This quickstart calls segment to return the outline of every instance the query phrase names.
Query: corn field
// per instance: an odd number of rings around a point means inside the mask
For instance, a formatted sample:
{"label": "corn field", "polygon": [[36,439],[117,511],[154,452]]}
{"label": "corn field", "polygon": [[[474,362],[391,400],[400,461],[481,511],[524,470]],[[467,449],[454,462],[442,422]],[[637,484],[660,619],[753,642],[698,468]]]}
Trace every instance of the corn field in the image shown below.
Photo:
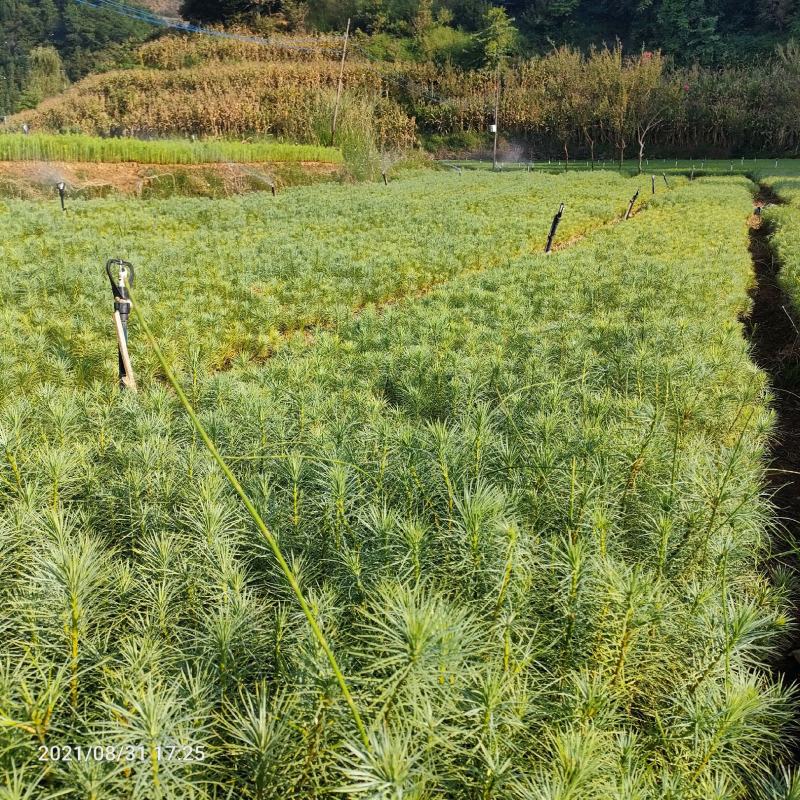
{"label": "corn field", "polygon": [[[618,46],[588,52],[563,46],[537,57],[514,60],[502,71],[499,116],[502,135],[539,158],[561,154],[569,158],[632,156],[643,120],[648,119],[647,152],[714,157],[797,154],[800,149],[800,131],[794,111],[800,99],[800,48],[791,43],[757,66],[675,69],[657,52],[625,52]],[[311,143],[317,93],[337,86],[342,39],[331,35],[275,38],[275,45],[171,35],[143,44],[134,55],[137,68],[113,70],[88,77],[36,108],[10,117],[13,128],[26,122],[38,130],[57,132],[238,136],[270,134]],[[350,45],[344,75],[345,93],[377,104],[374,113],[391,124],[393,141],[413,142],[417,134],[433,137],[486,136],[492,123],[497,77],[493,68],[467,69],[449,64],[374,61],[356,36]]]}
{"label": "corn field", "polygon": [[[737,316],[747,309],[751,270],[746,226],[753,186],[744,178],[677,179],[620,222],[637,182],[615,175],[427,174],[379,185],[325,186],[219,201],[75,202],[65,215],[42,203],[0,203],[0,353],[0,769],[5,797],[182,800],[186,798],[472,798],[504,800],[798,798],[800,783],[789,769],[788,736],[797,712],[796,693],[774,677],[769,664],[790,638],[791,573],[768,569],[772,509],[763,494],[764,452],[774,427],[764,375],[752,364]],[[135,318],[129,333],[140,393],[119,393],[104,261],[114,255],[137,265],[134,299],[202,424],[237,477],[287,562],[291,584],[189,421]],[[555,253],[540,252],[558,202],[568,203]],[[350,705],[321,641],[326,641],[350,693]]]}
{"label": "corn field", "polygon": [[[171,70],[194,67],[203,64],[216,63],[300,61],[336,61],[341,55],[343,40],[341,35],[321,34],[306,34],[301,37],[273,34],[269,36],[270,45],[264,41],[252,42],[234,39],[226,39],[209,36],[194,37],[177,35],[166,35],[141,45],[136,52],[137,59],[142,67]],[[230,26],[227,33],[238,33],[245,37],[253,35],[251,31]]]}
{"label": "corn field", "polygon": [[[13,118],[17,129],[25,120],[34,131],[73,132],[97,135],[127,135],[236,137],[250,135],[269,135],[295,142],[330,145],[330,130],[339,65],[328,61],[321,65],[287,62],[266,64],[254,63],[213,65],[181,70],[132,70],[103,73],[85,79],[57,97],[45,101],[34,111],[22,113]],[[382,96],[380,74],[353,63],[345,69],[349,105],[357,110],[350,121],[352,125],[370,122],[382,133],[381,145],[405,148],[415,141],[414,123],[395,102]],[[341,122],[347,123],[346,112]]]}

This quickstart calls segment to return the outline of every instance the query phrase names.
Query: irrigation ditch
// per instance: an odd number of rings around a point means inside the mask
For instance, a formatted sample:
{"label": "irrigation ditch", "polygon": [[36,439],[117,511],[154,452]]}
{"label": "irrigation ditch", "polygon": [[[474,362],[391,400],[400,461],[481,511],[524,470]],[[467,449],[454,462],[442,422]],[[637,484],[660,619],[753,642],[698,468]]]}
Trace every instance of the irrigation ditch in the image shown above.
{"label": "irrigation ditch", "polygon": [[[768,375],[773,398],[772,405],[777,417],[775,432],[770,444],[769,465],[766,475],[767,487],[779,524],[774,534],[772,566],[787,565],[797,571],[800,567],[800,432],[800,314],[780,285],[779,276],[781,264],[771,240],[774,227],[768,216],[758,215],[751,217],[749,228],[750,248],[755,280],[750,292],[752,304],[750,312],[742,320],[745,338],[750,342],[752,360]],[[775,673],[787,683],[800,682],[800,607],[794,607],[795,634],[774,666]],[[756,207],[783,204],[784,200],[768,186],[759,183],[754,198]],[[795,763],[800,763],[800,733],[791,742]]]}

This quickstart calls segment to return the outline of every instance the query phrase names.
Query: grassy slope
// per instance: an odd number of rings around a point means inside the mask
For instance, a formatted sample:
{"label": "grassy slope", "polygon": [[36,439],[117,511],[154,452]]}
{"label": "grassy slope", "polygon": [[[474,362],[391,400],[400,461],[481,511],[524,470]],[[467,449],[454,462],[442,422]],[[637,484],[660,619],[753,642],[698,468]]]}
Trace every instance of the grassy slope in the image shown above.
{"label": "grassy slope", "polygon": [[[20,689],[58,681],[47,736],[54,741],[146,742],[145,712],[155,721],[156,740],[203,742],[210,752],[204,764],[164,763],[158,777],[165,796],[177,799],[209,777],[234,786],[237,796],[319,796],[332,787],[398,786],[406,795],[502,798],[632,796],[646,798],[766,797],[762,784],[792,710],[759,665],[784,626],[782,595],[761,576],[767,509],[757,495],[768,423],[763,377],[750,363],[735,315],[745,306],[750,267],[744,221],[751,200],[744,182],[698,182],[659,199],[647,213],[552,256],[519,254],[513,237],[497,245],[509,256],[479,275],[457,277],[427,296],[351,318],[347,313],[310,348],[299,340],[269,362],[212,374],[207,352],[195,352],[184,380],[213,435],[277,531],[345,666],[364,714],[376,727],[371,756],[360,747],[282,582],[192,436],[170,393],[148,378],[140,396],[110,397],[104,387],[78,388],[76,350],[101,338],[80,288],[97,270],[69,246],[50,274],[27,257],[43,241],[57,253],[52,224],[35,207],[8,206],[28,232],[5,249],[4,303],[42,294],[45,282],[90,327],[66,339],[35,302],[15,321],[7,307],[3,325],[25,348],[3,351],[6,364],[46,360],[46,374],[2,395],[0,421],[5,449],[0,591],[14,666],[0,683],[0,708],[20,723],[5,730],[3,763],[34,764],[37,725]],[[212,300],[194,265],[166,258],[160,304],[196,292]],[[67,221],[104,237],[129,236],[101,202]],[[529,179],[488,178],[474,211],[521,206],[505,192]],[[130,779],[99,768],[93,778],[109,798],[125,797]],[[220,328],[233,294],[210,306],[198,329]],[[430,222],[449,223],[435,195],[416,195]],[[55,786],[79,786],[81,771],[58,764],[50,777]],[[150,276],[143,278],[142,308],[154,320],[158,310]],[[380,206],[372,188],[363,187],[350,210]],[[188,203],[164,227],[164,238],[198,208]],[[346,237],[342,259],[357,260],[363,242]],[[132,766],[143,788],[153,785],[148,762]],[[69,582],[79,583],[77,617],[69,615]],[[211,222],[236,205],[208,206]],[[385,212],[384,230],[409,215]],[[63,678],[47,677],[49,664],[63,665]],[[23,783],[40,772],[28,765]]]}

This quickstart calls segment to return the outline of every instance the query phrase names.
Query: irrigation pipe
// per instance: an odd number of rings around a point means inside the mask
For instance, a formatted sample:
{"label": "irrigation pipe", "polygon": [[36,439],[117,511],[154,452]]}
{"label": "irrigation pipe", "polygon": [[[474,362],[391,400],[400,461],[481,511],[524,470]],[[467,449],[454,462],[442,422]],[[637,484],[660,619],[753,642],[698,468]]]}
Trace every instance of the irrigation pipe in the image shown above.
{"label": "irrigation pipe", "polygon": [[314,636],[327,658],[357,727],[362,741],[367,751],[372,751],[365,726],[337,660],[321,629],[311,608],[308,603],[292,570],[282,553],[275,537],[268,527],[243,488],[216,447],[196,413],[170,367],[147,323],[131,295],[133,314],[144,332],[146,338],[153,349],[169,383],[171,384],[197,432],[228,481],[243,503],[272,552],[287,580],[308,622]]}

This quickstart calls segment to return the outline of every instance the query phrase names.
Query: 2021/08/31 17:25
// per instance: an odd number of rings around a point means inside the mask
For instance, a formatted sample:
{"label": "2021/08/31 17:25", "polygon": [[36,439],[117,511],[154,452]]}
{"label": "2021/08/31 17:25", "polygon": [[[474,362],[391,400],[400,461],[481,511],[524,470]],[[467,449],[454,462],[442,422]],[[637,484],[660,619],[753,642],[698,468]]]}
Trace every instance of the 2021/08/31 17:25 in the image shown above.
{"label": "2021/08/31 17:25", "polygon": [[203,761],[206,755],[204,745],[188,745],[170,744],[149,746],[141,745],[94,745],[85,747],[80,745],[41,745],[38,749],[38,761],[123,761],[128,762],[157,760],[158,761]]}

